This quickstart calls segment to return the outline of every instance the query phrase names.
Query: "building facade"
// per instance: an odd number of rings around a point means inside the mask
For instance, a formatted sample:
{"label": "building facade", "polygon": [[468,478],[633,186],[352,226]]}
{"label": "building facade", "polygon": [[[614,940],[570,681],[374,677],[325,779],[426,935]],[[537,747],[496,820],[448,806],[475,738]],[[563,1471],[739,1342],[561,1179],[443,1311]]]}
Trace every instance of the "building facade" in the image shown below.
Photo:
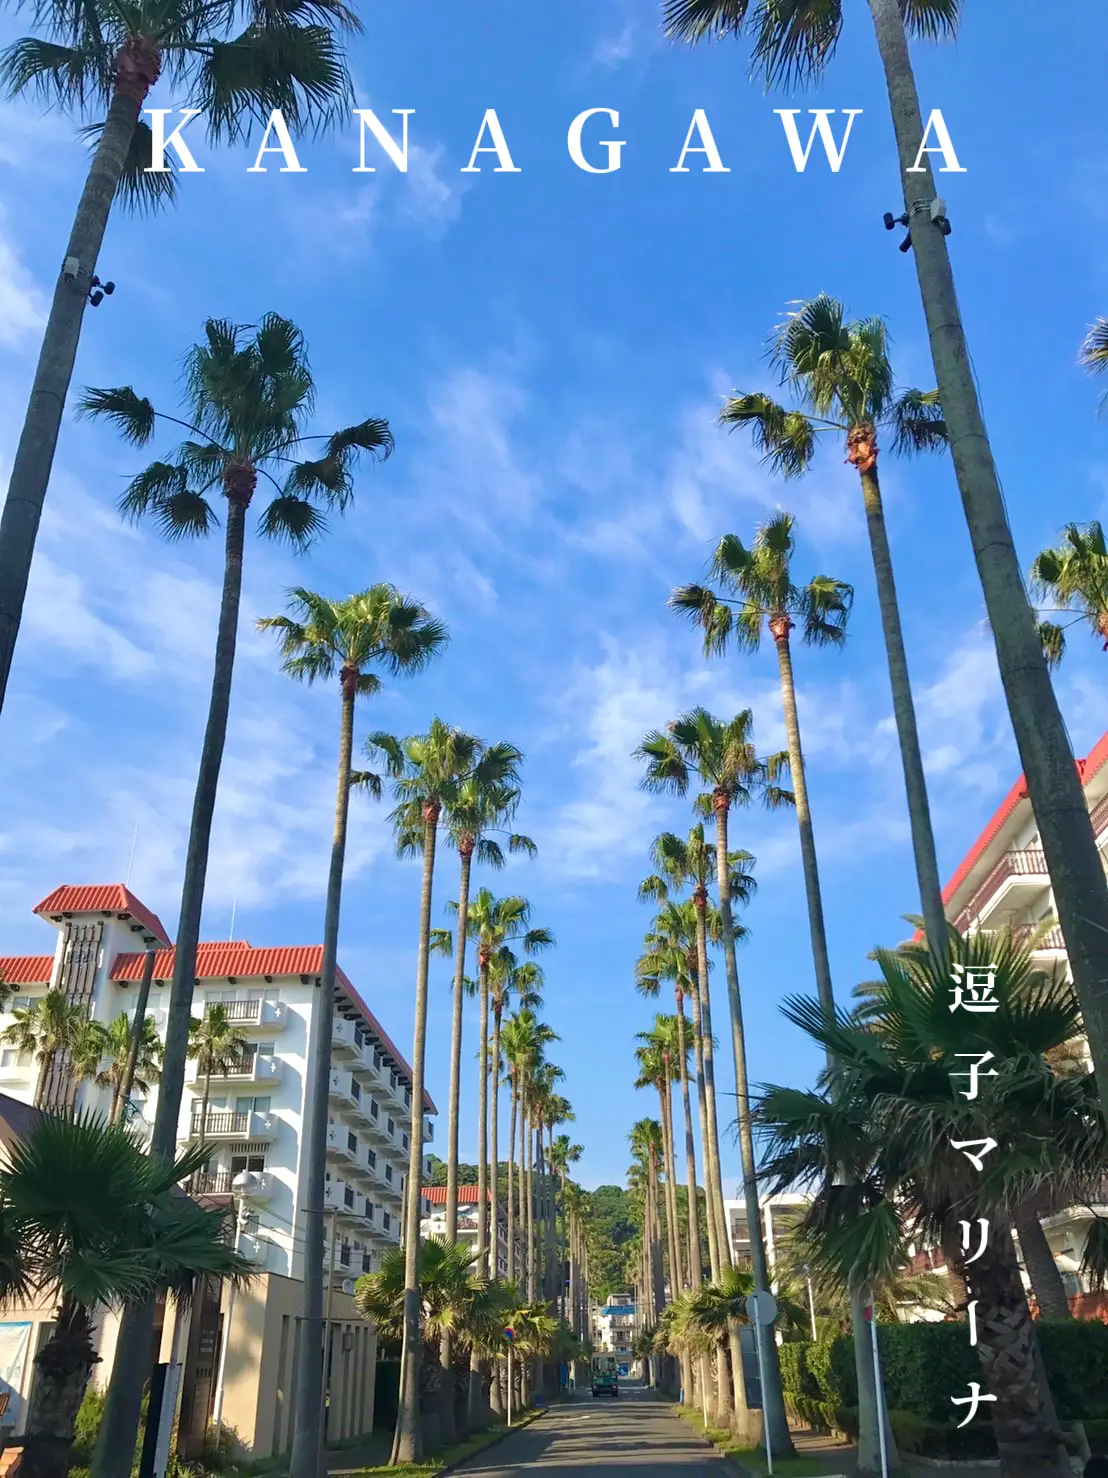
{"label": "building facade", "polygon": [[[220,1403],[223,1422],[256,1458],[282,1453],[290,1447],[304,1270],[303,1153],[311,1117],[308,1074],[320,1025],[321,946],[260,948],[238,941],[199,945],[193,1015],[198,1020],[218,1001],[241,1038],[224,1066],[208,1075],[189,1062],[177,1134],[181,1150],[202,1140],[212,1149],[207,1166],[187,1187],[192,1194],[236,1206],[239,1246],[257,1273],[234,1303]],[[371,1429],[376,1346],[373,1328],[355,1316],[354,1281],[400,1241],[411,1129],[411,1068],[341,968],[335,986],[328,1124],[325,1266],[330,1280],[328,1437],[346,1438]],[[0,958],[0,975],[15,991],[0,1021],[2,1029],[50,988],[61,989],[105,1027],[124,1014],[132,1021],[144,967],[153,964],[148,1012],[163,1040],[174,954],[161,921],[121,884],[56,888],[33,912],[58,932],[52,954]],[[182,1453],[203,1436],[212,1415],[227,1299],[218,1285],[201,1290],[182,1330],[163,1330],[162,1349],[179,1352]],[[63,1061],[40,1086],[37,1065],[10,1047],[0,1049],[0,1091],[20,1100],[54,1111],[74,1107],[107,1113],[111,1093],[94,1082],[75,1082]],[[152,1084],[146,1094],[134,1092],[127,1107],[128,1123],[145,1137],[152,1131],[159,1089]],[[23,1405],[47,1311],[37,1311],[15,1406]],[[110,1377],[115,1322],[109,1315],[101,1325],[99,1384]],[[425,1140],[434,1131],[425,1117]],[[424,1112],[437,1112],[429,1097]]]}
{"label": "building facade", "polygon": [[[478,1186],[471,1184],[460,1184],[458,1188],[457,1241],[468,1245],[471,1252],[476,1253],[478,1237]],[[441,1185],[424,1185],[422,1193],[425,1213],[421,1222],[421,1237],[446,1238],[446,1187]],[[498,1203],[498,1214],[496,1272],[501,1277],[508,1277],[507,1201],[502,1195]],[[520,1282],[525,1276],[523,1242],[517,1230],[515,1245],[514,1270],[516,1281]]]}
{"label": "building facade", "polygon": [[637,1309],[633,1294],[629,1291],[611,1294],[604,1306],[594,1306],[592,1320],[592,1340],[595,1354],[612,1354],[616,1359],[619,1373],[626,1376],[630,1374],[634,1356],[633,1349],[637,1326]]}
{"label": "building facade", "polygon": [[[1064,941],[1056,920],[1051,884],[1025,779],[1021,776],[1000,804],[943,890],[946,917],[962,935],[1008,927],[1032,945],[1032,957],[1042,969],[1070,974]],[[1101,1313],[1104,1300],[1088,1292],[1079,1269],[1088,1233],[1095,1216],[1108,1217],[1108,1203],[1064,1208],[1042,1222],[1075,1314]],[[1102,862],[1108,855],[1108,737],[1105,733],[1085,758],[1076,761]],[[914,1263],[917,1269],[946,1270],[941,1249],[921,1247],[915,1250]],[[1074,1047],[1088,1054],[1083,1040]]]}

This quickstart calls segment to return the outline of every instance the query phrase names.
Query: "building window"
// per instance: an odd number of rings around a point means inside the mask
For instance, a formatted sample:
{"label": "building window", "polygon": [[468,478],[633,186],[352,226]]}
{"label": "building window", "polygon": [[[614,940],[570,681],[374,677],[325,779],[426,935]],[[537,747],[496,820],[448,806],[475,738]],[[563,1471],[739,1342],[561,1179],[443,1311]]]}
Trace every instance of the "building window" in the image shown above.
{"label": "building window", "polygon": [[393,1170],[391,1164],[386,1163],[385,1168],[385,1178],[390,1184],[393,1179]]}
{"label": "building window", "polygon": [[271,1110],[271,1098],[267,1096],[244,1096],[235,1098],[235,1111],[239,1114],[247,1113],[268,1114]]}
{"label": "building window", "polygon": [[379,1107],[376,1101],[369,1097],[368,1101],[370,1114],[373,1119],[378,1119],[379,1115]]}
{"label": "building window", "polygon": [[391,1136],[395,1136],[395,1124],[393,1119],[390,1116],[387,1120],[387,1128],[388,1132]]}
{"label": "building window", "polygon": [[33,1054],[28,1051],[20,1051],[14,1048],[7,1048],[0,1051],[0,1067],[7,1068],[23,1068],[28,1066],[32,1063]]}
{"label": "building window", "polygon": [[13,998],[9,1004],[8,1011],[13,1014],[31,1009],[35,1002],[38,998],[25,995]]}
{"label": "building window", "polygon": [[263,1173],[266,1168],[266,1158],[264,1154],[252,1153],[231,1154],[229,1161],[229,1168],[232,1176],[242,1172]]}
{"label": "building window", "polygon": [[352,1154],[357,1154],[358,1146],[358,1140],[356,1135],[352,1132],[348,1132],[348,1148]]}
{"label": "building window", "polygon": [[410,1142],[409,1137],[405,1132],[402,1136],[402,1146],[406,1152],[409,1148]]}
{"label": "building window", "polygon": [[369,1168],[375,1169],[377,1161],[375,1152],[371,1149],[367,1149],[367,1159]]}

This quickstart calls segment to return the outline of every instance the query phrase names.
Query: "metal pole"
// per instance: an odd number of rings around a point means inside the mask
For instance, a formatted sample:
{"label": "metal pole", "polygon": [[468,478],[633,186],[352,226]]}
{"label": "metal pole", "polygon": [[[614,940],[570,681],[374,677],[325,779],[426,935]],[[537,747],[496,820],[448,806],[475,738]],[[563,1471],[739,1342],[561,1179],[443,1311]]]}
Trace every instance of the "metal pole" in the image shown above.
{"label": "metal pole", "polygon": [[869,1316],[876,1399],[881,1470],[882,1478],[888,1478],[888,1460],[886,1438],[884,1401],[875,1310],[871,1302],[868,1312]]}
{"label": "metal pole", "polygon": [[813,1289],[809,1268],[805,1265],[805,1269],[811,1326],[811,1335],[813,1343],[817,1342],[817,1328]]}
{"label": "metal pole", "polygon": [[766,1419],[764,1373],[764,1364],[762,1344],[762,1326],[756,1317],[754,1321],[756,1351],[760,1390],[762,1405],[763,1433],[766,1452],[768,1474],[773,1475],[773,1458],[769,1424]]}

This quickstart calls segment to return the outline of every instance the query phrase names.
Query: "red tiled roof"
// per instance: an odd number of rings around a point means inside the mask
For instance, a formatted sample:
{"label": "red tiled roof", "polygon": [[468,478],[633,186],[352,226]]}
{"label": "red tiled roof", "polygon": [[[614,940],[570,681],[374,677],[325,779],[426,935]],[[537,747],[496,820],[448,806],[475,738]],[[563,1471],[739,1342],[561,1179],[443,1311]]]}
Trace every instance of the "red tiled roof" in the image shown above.
{"label": "red tiled roof", "polygon": [[[254,949],[247,941],[199,943],[197,952],[196,979],[214,979],[231,976],[247,979],[283,976],[318,976],[322,970],[323,946],[291,946]],[[336,984],[345,993],[402,1072],[411,1080],[411,1068],[357,992],[340,966],[336,972]],[[136,981],[141,978],[144,954],[127,952],[116,956],[110,971],[110,979],[117,981]],[[154,979],[168,980],[173,975],[175,949],[159,950],[155,959]],[[425,1108],[436,1114],[437,1109],[429,1094],[424,1093]]]}
{"label": "red tiled roof", "polygon": [[[446,1205],[447,1188],[445,1185],[431,1185],[422,1187],[422,1196],[432,1205]],[[478,1186],[474,1184],[461,1184],[457,1186],[458,1200],[459,1205],[476,1205],[478,1201]],[[489,1199],[488,1191],[485,1199]]]}
{"label": "red tiled roof", "polygon": [[55,955],[37,956],[8,956],[0,957],[0,979],[9,985],[48,984],[52,979],[55,960]]}
{"label": "red tiled roof", "polygon": [[100,913],[129,914],[152,934],[160,944],[169,945],[169,935],[159,919],[143,905],[124,884],[108,884],[104,885],[63,885],[57,888],[32,911],[37,915],[48,916],[69,913]]}

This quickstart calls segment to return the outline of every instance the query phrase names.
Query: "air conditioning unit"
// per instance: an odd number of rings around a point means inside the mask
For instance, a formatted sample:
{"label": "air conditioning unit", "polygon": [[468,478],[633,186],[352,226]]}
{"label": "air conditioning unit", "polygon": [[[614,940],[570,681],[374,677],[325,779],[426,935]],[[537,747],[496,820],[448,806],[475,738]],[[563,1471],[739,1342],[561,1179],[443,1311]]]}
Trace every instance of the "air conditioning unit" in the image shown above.
{"label": "air conditioning unit", "polygon": [[348,1278],[344,1278],[341,1287],[343,1293],[349,1296],[353,1296],[355,1292],[356,1284],[354,1279]]}

